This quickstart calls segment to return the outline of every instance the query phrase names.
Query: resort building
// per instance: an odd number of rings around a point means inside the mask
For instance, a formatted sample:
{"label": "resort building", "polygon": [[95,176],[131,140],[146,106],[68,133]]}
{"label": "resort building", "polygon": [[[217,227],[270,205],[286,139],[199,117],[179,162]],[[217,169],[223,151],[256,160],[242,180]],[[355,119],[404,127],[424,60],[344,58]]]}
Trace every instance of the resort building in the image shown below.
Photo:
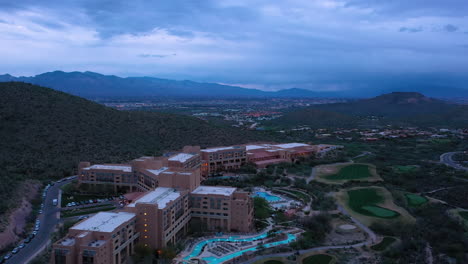
{"label": "resort building", "polygon": [[214,231],[248,232],[253,229],[253,202],[248,192],[243,192],[231,187],[211,186],[200,186],[192,192],[191,191],[190,198],[192,214],[192,219],[198,220],[204,225],[207,230]]}
{"label": "resort building", "polygon": [[136,241],[140,235],[136,230],[136,216],[134,213],[122,212],[100,212],[95,215],[87,219],[82,221],[70,228],[66,237],[54,243],[52,252],[51,263],[56,264],[123,264],[127,263],[128,256],[134,253],[134,247]]}
{"label": "resort building", "polygon": [[230,146],[228,147],[224,147],[210,148],[201,150],[201,156],[203,163],[202,175],[206,176],[222,171],[226,171],[238,169],[247,162],[247,157],[246,150],[245,146]]}
{"label": "resort building", "polygon": [[200,185],[203,177],[207,177],[221,171],[238,169],[247,162],[251,162],[260,168],[280,162],[294,162],[298,159],[328,149],[328,145],[311,145],[300,143],[290,143],[286,144],[255,144],[202,149],[197,146],[185,146],[182,151],[167,153],[159,157],[142,157],[125,164],[100,164],[92,165],[88,162],[79,163],[78,180],[79,184],[100,185],[111,185],[115,192],[128,193],[132,196],[130,203],[118,212],[101,212],[86,220],[81,221],[70,229],[68,235],[53,245],[52,264],[82,264],[89,263],[124,264],[133,251],[136,243],[155,249],[161,249],[177,243],[186,236],[191,222],[206,231],[241,232],[250,232],[253,228],[253,201],[249,193],[238,190],[232,187]]}

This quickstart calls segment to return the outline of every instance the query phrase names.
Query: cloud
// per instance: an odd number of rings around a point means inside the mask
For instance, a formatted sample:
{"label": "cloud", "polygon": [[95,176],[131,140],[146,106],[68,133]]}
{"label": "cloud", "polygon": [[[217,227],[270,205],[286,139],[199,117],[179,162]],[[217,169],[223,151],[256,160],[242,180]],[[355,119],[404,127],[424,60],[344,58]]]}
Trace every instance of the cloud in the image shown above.
{"label": "cloud", "polygon": [[402,27],[399,30],[399,32],[406,32],[415,33],[423,31],[424,30],[420,27],[416,28]]}
{"label": "cloud", "polygon": [[458,30],[458,27],[455,26],[450,24],[448,24],[444,26],[444,30],[446,30],[448,32],[454,32]]}
{"label": "cloud", "polygon": [[212,82],[235,83],[270,89],[293,87],[306,87],[312,89],[347,89],[353,85],[360,87],[364,79],[383,73],[459,72],[467,74],[468,62],[466,51],[458,47],[468,41],[466,34],[445,34],[449,30],[462,32],[468,30],[468,21],[461,14],[467,9],[456,0],[439,1],[425,0],[404,1],[340,0],[288,0],[280,1],[258,0],[175,0],[171,1],[77,0],[24,0],[12,1],[0,0],[0,45],[0,73],[9,72],[18,75],[29,75],[57,69],[69,71],[87,70],[124,76],[145,76]]}
{"label": "cloud", "polygon": [[167,55],[157,54],[140,54],[137,56],[144,58],[165,58],[171,56],[176,56],[175,52],[174,54]]}

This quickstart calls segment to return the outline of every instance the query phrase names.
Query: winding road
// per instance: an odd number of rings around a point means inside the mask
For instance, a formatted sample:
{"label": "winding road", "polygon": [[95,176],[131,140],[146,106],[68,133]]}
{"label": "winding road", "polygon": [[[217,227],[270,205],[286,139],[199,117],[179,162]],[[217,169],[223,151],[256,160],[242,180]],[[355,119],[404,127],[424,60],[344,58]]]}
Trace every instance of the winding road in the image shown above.
{"label": "winding road", "polygon": [[31,261],[38,255],[49,245],[50,241],[50,236],[55,230],[56,226],[60,220],[60,216],[59,214],[60,210],[59,206],[53,206],[53,199],[58,199],[60,187],[72,181],[72,179],[68,180],[62,180],[62,182],[57,182],[52,186],[49,189],[45,198],[43,201],[44,204],[43,213],[36,218],[40,220],[40,227],[38,232],[36,236],[32,239],[30,243],[24,244],[27,245],[17,253],[12,255],[12,257],[4,263],[18,264],[20,263],[25,264]]}
{"label": "winding road", "polygon": [[463,153],[460,151],[458,152],[451,152],[445,153],[440,156],[440,162],[446,165],[456,169],[461,170],[468,171],[468,168],[461,165],[453,160],[453,156],[458,153]]}

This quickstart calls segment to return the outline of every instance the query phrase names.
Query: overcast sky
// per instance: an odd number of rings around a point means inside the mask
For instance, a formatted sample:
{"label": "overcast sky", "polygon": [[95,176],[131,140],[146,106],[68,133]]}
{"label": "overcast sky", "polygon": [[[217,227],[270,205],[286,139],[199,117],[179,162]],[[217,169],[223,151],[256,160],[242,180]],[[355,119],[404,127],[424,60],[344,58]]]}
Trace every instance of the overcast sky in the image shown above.
{"label": "overcast sky", "polygon": [[248,0],[29,0],[0,0],[0,73],[29,76],[53,70],[74,71],[90,71],[121,76],[151,76],[165,78],[224,83],[271,90],[294,87],[300,87],[315,90],[342,90],[373,86],[393,80],[419,82],[423,83],[429,79],[457,86],[468,76],[468,0]]}

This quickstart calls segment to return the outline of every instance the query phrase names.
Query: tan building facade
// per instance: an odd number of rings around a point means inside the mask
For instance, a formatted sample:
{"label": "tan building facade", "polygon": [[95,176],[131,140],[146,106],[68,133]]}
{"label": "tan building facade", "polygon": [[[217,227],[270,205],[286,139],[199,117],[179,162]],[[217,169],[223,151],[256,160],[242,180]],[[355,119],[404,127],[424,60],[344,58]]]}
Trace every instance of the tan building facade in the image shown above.
{"label": "tan building facade", "polygon": [[129,256],[134,253],[134,246],[140,235],[136,230],[136,215],[132,213],[122,212],[117,213],[111,212],[100,212],[95,215],[81,222],[69,229],[67,236],[56,242],[53,246],[51,261],[52,264],[126,264]]}

